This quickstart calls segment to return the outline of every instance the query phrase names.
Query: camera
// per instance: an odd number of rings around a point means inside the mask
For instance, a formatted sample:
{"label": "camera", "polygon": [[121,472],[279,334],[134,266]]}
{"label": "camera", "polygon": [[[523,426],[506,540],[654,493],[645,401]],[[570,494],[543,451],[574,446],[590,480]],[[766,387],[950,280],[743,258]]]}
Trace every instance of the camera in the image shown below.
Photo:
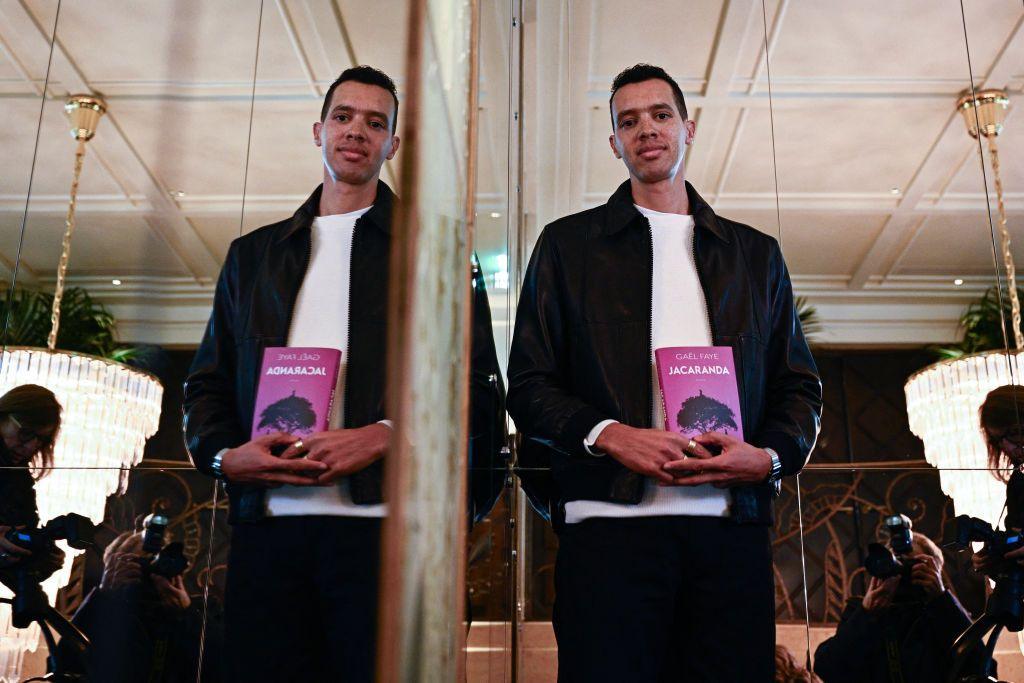
{"label": "camera", "polygon": [[71,513],[54,518],[38,529],[10,529],[5,536],[7,540],[36,554],[48,552],[53,546],[55,540],[66,540],[70,547],[78,549],[85,549],[92,546],[95,528],[91,521],[85,517],[74,513]]}
{"label": "camera", "polygon": [[168,579],[172,579],[180,575],[187,569],[189,562],[184,553],[184,546],[181,542],[164,543],[167,528],[170,522],[166,516],[158,513],[154,513],[147,516],[143,521],[144,532],[142,550],[145,555],[141,563],[144,576],[158,575]]}
{"label": "camera", "polygon": [[911,584],[911,570],[918,561],[909,557],[913,551],[913,540],[912,521],[904,514],[895,514],[885,517],[883,523],[885,531],[889,538],[888,546],[878,543],[869,543],[864,561],[864,568],[870,575],[880,579],[887,579],[898,575],[901,580],[892,601],[896,602],[924,601],[925,596],[923,589]]}
{"label": "camera", "polygon": [[93,546],[95,527],[88,518],[74,513],[70,513],[52,519],[41,528],[33,529],[12,529],[7,532],[6,539],[32,552],[33,556],[14,565],[14,578],[12,606],[12,623],[17,628],[25,628],[49,611],[49,602],[39,583],[57,569],[49,559],[49,554],[55,547],[55,540],[65,540],[70,547],[83,550]]}
{"label": "camera", "polygon": [[946,546],[958,550],[969,550],[972,543],[983,542],[985,552],[992,560],[984,573],[994,580],[995,585],[986,602],[984,613],[957,639],[953,649],[953,662],[948,680],[964,683],[974,681],[994,681],[989,676],[993,661],[993,653],[1000,634],[1005,629],[1015,633],[1024,630],[1024,569],[1014,559],[1005,557],[1008,552],[1024,546],[1024,537],[1019,533],[995,529],[984,520],[960,514],[955,521],[956,538]]}
{"label": "camera", "polygon": [[960,515],[955,519],[956,529],[956,540],[949,545],[958,549],[966,549],[971,542],[982,542],[984,546],[984,552],[996,560],[996,571],[1005,558],[1006,553],[1024,546],[1024,536],[1019,533],[994,529],[991,525],[983,520],[965,515]]}
{"label": "camera", "polygon": [[959,550],[969,549],[971,542],[981,542],[985,553],[994,560],[985,573],[995,581],[995,587],[989,598],[985,611],[1010,631],[1021,631],[1024,627],[1024,569],[1014,560],[1005,558],[1006,553],[1024,546],[1024,537],[1019,533],[994,529],[991,525],[983,520],[965,515],[961,515],[956,518],[956,539],[948,545]]}
{"label": "camera", "polygon": [[868,545],[867,556],[864,561],[864,567],[869,574],[880,579],[884,579],[900,575],[908,575],[915,561],[907,557],[913,551],[912,540],[912,522],[906,515],[900,514],[886,516],[883,523],[885,531],[889,538],[888,547],[879,543],[872,543]]}

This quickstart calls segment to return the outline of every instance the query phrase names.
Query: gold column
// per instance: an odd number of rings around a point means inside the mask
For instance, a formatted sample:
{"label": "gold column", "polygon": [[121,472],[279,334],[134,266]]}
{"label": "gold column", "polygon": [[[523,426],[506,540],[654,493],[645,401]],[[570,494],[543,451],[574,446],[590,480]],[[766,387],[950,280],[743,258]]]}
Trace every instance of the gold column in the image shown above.
{"label": "gold column", "polygon": [[[977,92],[967,92],[957,101],[957,109],[963,116],[969,135],[976,139],[982,136],[987,139],[990,159],[993,170],[994,186],[997,197],[998,224],[1003,258],[1006,271],[1008,293],[1011,306],[1011,321],[1014,338],[1014,348],[1018,351],[1024,350],[1024,335],[1021,330],[1021,307],[1017,291],[1015,266],[1012,254],[1002,187],[998,150],[996,139],[1002,132],[1009,100],[1005,92],[998,89],[988,89]],[[979,145],[979,154],[984,174],[984,158]]]}
{"label": "gold column", "polygon": [[65,286],[67,268],[70,255],[72,237],[74,232],[78,190],[86,149],[86,143],[94,137],[99,120],[107,110],[103,99],[93,95],[78,94],[70,96],[65,104],[65,110],[71,123],[71,135],[78,143],[76,150],[74,166],[61,253],[58,264],[57,277],[51,315],[51,328],[48,338],[48,349],[54,352],[59,331],[61,302]]}
{"label": "gold column", "polygon": [[393,219],[389,315],[389,413],[395,420],[395,435],[385,461],[388,516],[384,525],[378,653],[378,682],[457,682],[464,678],[465,548],[467,513],[467,460],[471,299],[470,266],[474,205],[478,0],[410,0],[409,26],[400,182],[401,204]]}

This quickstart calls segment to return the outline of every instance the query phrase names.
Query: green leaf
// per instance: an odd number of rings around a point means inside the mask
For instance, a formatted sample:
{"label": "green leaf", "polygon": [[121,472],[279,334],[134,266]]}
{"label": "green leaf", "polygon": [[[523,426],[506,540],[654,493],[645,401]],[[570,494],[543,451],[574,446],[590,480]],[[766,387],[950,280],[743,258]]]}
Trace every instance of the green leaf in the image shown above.
{"label": "green leaf", "polygon": [[[119,344],[116,337],[116,319],[101,303],[94,301],[83,288],[70,287],[65,289],[61,304],[60,323],[56,347],[63,350],[90,354],[122,362],[132,357],[133,349]],[[46,347],[51,326],[52,294],[29,288],[15,288],[4,301],[0,302],[0,323],[3,327],[0,340],[6,345]]]}
{"label": "green leaf", "polygon": [[822,330],[822,324],[817,312],[816,308],[810,305],[806,297],[795,297],[795,304],[799,321],[808,343],[814,343],[814,337]]}
{"label": "green leaf", "polygon": [[[979,300],[970,304],[959,320],[959,327],[963,332],[963,337],[959,343],[951,347],[931,347],[931,351],[941,358],[955,358],[968,354],[992,350],[1004,349],[1008,340],[1012,345],[1014,338],[1012,323],[1012,309],[1008,291],[1005,287],[993,286],[987,290]],[[1024,290],[1018,289],[1018,298],[1024,302]]]}

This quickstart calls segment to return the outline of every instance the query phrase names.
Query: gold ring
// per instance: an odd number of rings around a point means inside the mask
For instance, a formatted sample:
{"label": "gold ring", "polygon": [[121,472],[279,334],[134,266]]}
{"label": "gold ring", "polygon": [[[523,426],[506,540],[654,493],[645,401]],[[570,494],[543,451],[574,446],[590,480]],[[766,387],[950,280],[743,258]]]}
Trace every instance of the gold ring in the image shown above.
{"label": "gold ring", "polygon": [[686,449],[685,448],[686,452],[691,453],[696,450],[698,445],[695,440],[691,438],[688,442]]}
{"label": "gold ring", "polygon": [[298,451],[304,449],[304,445],[302,439],[297,439],[292,445],[292,447]]}

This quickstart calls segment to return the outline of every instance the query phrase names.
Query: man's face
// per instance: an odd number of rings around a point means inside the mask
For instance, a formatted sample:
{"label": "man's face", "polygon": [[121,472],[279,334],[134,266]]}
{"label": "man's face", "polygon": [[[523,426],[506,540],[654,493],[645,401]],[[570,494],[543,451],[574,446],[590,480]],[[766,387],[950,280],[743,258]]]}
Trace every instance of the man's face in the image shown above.
{"label": "man's face", "polygon": [[658,78],[625,85],[617,91],[612,102],[613,134],[608,138],[615,157],[623,160],[631,176],[645,183],[654,183],[674,178],[680,169],[686,144],[692,142],[696,127],[693,121],[683,119],[679,111],[670,84]]}
{"label": "man's face", "polygon": [[399,138],[391,133],[395,109],[392,94],[382,87],[346,80],[333,91],[330,107],[324,121],[313,125],[314,143],[321,148],[325,169],[335,181],[355,185],[363,185],[378,178],[383,162],[394,157],[399,147]]}

